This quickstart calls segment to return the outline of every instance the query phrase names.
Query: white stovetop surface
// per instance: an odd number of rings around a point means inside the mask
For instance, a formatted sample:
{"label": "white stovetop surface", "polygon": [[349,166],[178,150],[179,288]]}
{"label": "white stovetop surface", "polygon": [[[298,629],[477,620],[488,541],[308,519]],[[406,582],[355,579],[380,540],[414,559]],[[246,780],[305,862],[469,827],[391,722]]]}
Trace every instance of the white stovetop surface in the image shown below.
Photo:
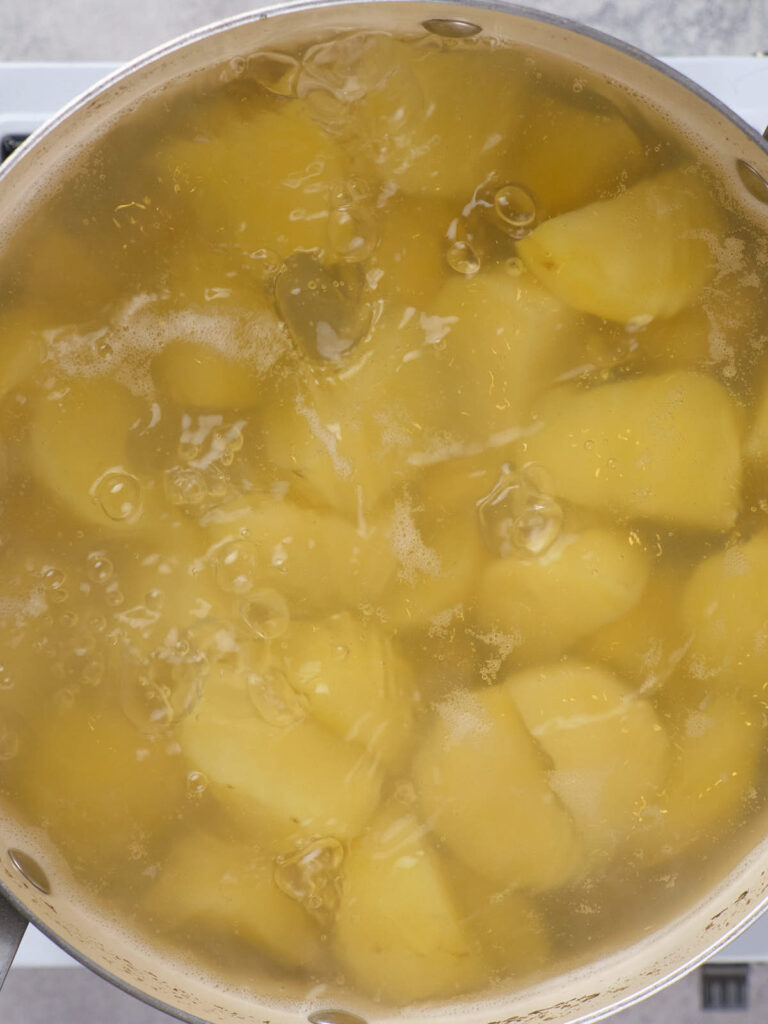
{"label": "white stovetop surface", "polygon": [[[0,135],[30,132],[67,102],[118,66],[110,63],[0,63]],[[761,133],[768,124],[768,57],[699,57],[667,58],[666,62],[718,97]],[[76,962],[31,925],[23,940],[14,965],[40,967],[71,966]],[[735,961],[768,960],[768,911],[765,917],[750,927],[714,959]]]}

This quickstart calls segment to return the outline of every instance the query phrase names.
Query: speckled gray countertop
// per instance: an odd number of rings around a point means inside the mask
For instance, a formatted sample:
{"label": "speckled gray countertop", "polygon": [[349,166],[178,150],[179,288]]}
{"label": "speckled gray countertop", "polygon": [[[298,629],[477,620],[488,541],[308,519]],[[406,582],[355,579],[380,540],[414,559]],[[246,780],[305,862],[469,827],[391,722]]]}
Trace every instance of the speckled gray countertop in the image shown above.
{"label": "speckled gray countertop", "polygon": [[[0,60],[126,60],[183,32],[256,6],[240,0],[110,0],[0,0]],[[748,54],[768,48],[768,0],[548,0],[544,4],[531,0],[527,6],[574,18],[619,37],[657,55],[688,54]]]}

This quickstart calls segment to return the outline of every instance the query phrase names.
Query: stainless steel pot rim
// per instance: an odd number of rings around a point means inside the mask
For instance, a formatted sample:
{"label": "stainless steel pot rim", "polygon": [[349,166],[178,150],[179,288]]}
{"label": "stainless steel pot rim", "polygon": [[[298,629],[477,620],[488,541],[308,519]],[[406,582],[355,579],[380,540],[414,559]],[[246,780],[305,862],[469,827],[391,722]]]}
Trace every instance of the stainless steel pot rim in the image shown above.
{"label": "stainless steel pot rim", "polygon": [[[325,8],[359,7],[366,3],[404,7],[411,6],[411,0],[279,0],[256,9],[202,26],[149,50],[107,75],[75,98],[31,134],[28,140],[0,165],[0,184],[21,161],[33,159],[36,146],[75,113],[141,70],[209,37],[284,15]],[[513,15],[546,24],[602,44],[661,73],[712,107],[768,156],[768,141],[733,111],[705,89],[670,66],[629,43],[594,28],[555,14],[500,0],[419,0],[419,4],[427,4],[445,12],[445,18],[457,18],[457,12],[482,11]],[[593,1024],[638,1003],[668,987],[710,958],[750,926],[768,907],[768,892],[742,918],[708,946],[671,971],[608,1005],[571,1018],[571,1024]],[[121,977],[115,975],[71,944],[25,905],[0,878],[0,893],[18,913],[76,961],[103,979],[155,1009],[189,1024],[209,1024],[205,1020],[163,1001]],[[513,1024],[525,1018],[513,1015],[493,1024]],[[426,1008],[424,1018],[429,1020],[430,1012]],[[608,959],[621,957],[621,951]]]}

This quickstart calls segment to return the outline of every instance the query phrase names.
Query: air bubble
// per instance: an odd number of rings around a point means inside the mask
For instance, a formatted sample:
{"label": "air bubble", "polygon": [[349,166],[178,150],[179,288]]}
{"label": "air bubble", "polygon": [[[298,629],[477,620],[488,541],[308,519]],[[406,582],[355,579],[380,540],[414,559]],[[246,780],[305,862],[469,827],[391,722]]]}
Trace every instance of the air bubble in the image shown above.
{"label": "air bubble", "polygon": [[166,494],[170,502],[177,507],[198,506],[204,503],[207,497],[208,491],[205,479],[199,470],[186,466],[177,466],[166,471],[164,475],[164,485]]}
{"label": "air bubble", "polygon": [[90,580],[97,583],[106,583],[112,576],[114,571],[114,567],[112,563],[104,553],[100,551],[94,551],[89,554],[87,558],[87,574]]}
{"label": "air bubble", "polygon": [[202,693],[207,667],[206,659],[197,651],[185,651],[175,648],[161,647],[147,659],[138,659],[125,651],[124,655],[119,686],[121,707],[127,718],[144,733],[155,734],[166,730],[184,717],[194,708]]}
{"label": "air bubble", "polygon": [[328,224],[328,234],[331,253],[334,258],[350,263],[362,263],[370,257],[378,242],[378,234],[373,219],[362,211],[348,208],[341,208],[331,211]]}
{"label": "air bubble", "polygon": [[446,254],[448,265],[457,273],[467,276],[474,276],[481,268],[481,260],[468,242],[459,240],[452,243]]}
{"label": "air bubble", "polygon": [[253,589],[256,581],[258,558],[255,546],[247,541],[232,541],[223,545],[216,553],[216,578],[220,587],[229,594],[244,595]]}
{"label": "air bubble", "polygon": [[55,591],[63,587],[66,580],[66,574],[61,570],[54,568],[47,568],[43,574],[43,584],[46,589]]}
{"label": "air bubble", "polygon": [[518,472],[505,463],[494,487],[477,505],[481,533],[488,549],[497,557],[536,556],[543,554],[554,542],[561,532],[563,515],[560,505],[551,497],[541,490],[535,467]]}
{"label": "air bubble", "polygon": [[141,515],[142,507],[141,485],[136,477],[122,470],[108,470],[92,484],[91,493],[96,499],[105,514],[110,520],[118,522],[130,522],[135,520]]}
{"label": "air bubble", "polygon": [[324,922],[328,921],[338,906],[341,889],[341,876],[345,850],[342,843],[333,837],[320,837],[312,840],[296,853],[275,858],[274,880],[277,886],[283,893],[300,904],[309,912]]}
{"label": "air bubble", "polygon": [[344,264],[333,267],[325,267],[317,257],[308,253],[296,253],[287,260],[283,271],[277,279],[275,293],[279,312],[297,343],[310,357],[323,362],[336,362],[365,337],[370,327],[372,312],[368,304],[363,301],[365,282],[363,271],[358,264]]}
{"label": "air bubble", "polygon": [[251,594],[241,602],[241,614],[244,621],[252,633],[258,637],[268,640],[279,638],[285,634],[289,626],[290,616],[288,605],[284,597],[276,590],[266,587]]}
{"label": "air bubble", "polygon": [[262,669],[248,674],[247,687],[251,702],[262,719],[268,724],[283,728],[287,728],[298,723],[306,717],[307,709],[307,700],[292,687],[284,671],[278,666],[267,662]]}
{"label": "air bubble", "polygon": [[186,786],[188,795],[193,798],[199,798],[206,790],[208,786],[208,779],[206,775],[199,771],[193,770],[188,773],[186,779]]}
{"label": "air bubble", "polygon": [[177,447],[177,454],[180,461],[187,463],[193,461],[198,458],[201,452],[200,446],[191,442],[185,441],[181,441]]}
{"label": "air bubble", "polygon": [[278,52],[263,51],[248,58],[246,67],[248,76],[264,89],[275,95],[286,97],[292,97],[295,93],[300,67],[298,61],[289,55]]}
{"label": "air bubble", "polygon": [[98,687],[102,682],[105,675],[105,665],[103,660],[99,658],[95,658],[84,665],[80,675],[81,682],[90,687]]}
{"label": "air bubble", "polygon": [[507,231],[515,238],[521,238],[530,233],[536,223],[537,211],[535,199],[527,189],[521,185],[511,184],[499,188],[494,195],[494,209],[499,219]]}

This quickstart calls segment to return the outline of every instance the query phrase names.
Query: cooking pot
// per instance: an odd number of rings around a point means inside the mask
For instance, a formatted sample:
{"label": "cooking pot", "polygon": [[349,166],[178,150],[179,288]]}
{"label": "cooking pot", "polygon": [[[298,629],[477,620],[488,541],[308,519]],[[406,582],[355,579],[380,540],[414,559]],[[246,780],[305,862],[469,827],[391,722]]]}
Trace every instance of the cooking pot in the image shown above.
{"label": "cooking pot", "polygon": [[[646,109],[684,130],[706,159],[714,162],[747,206],[752,220],[768,224],[768,144],[723,105],[668,67],[623,43],[557,17],[498,2],[452,3],[404,0],[315,0],[311,2],[279,3],[199,30],[137,59],[80,97],[38,131],[0,171],[0,224],[6,238],[46,184],[57,182],[83,147],[144,101],[173,88],[196,71],[261,49],[284,50],[340,30],[366,28],[411,35],[428,31],[448,38],[482,35],[524,44],[583,65],[602,88],[640,103]],[[228,989],[188,967],[167,965],[114,922],[98,920],[59,884],[67,869],[6,815],[0,855],[0,954],[4,976],[29,920],[88,968],[149,1004],[191,1022],[261,1021],[265,1024],[346,1024],[391,1018],[394,1013],[325,987],[320,995],[309,996],[269,980],[255,981],[260,997]],[[496,1021],[594,1021],[652,994],[702,962],[753,921],[768,904],[768,818],[764,811],[743,834],[729,866],[703,879],[706,896],[694,905],[676,905],[670,890],[667,923],[623,949],[525,989],[402,1009],[396,1016],[403,1023],[430,1020],[465,1024]]]}

